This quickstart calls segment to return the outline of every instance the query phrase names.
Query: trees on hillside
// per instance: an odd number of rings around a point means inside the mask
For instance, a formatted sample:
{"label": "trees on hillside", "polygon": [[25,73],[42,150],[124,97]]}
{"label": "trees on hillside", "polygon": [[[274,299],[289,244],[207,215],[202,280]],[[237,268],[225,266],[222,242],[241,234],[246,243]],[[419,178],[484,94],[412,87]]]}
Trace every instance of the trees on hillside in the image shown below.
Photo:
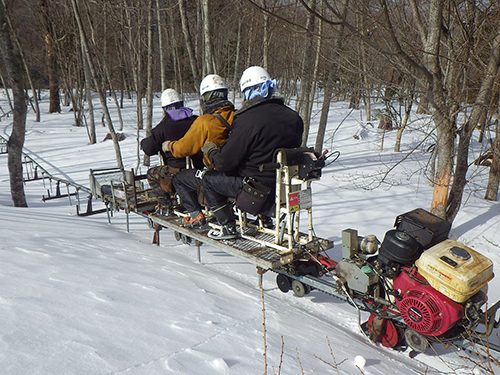
{"label": "trees on hillside", "polygon": [[[84,93],[90,89],[98,93],[102,102],[108,90],[119,107],[115,92],[134,93],[137,99],[137,128],[144,128],[143,100],[148,104],[145,129],[151,128],[151,94],[172,86],[182,92],[195,92],[203,75],[214,72],[226,78],[230,87],[236,89],[241,72],[250,65],[263,65],[279,81],[281,90],[289,104],[300,112],[306,124],[320,112],[320,130],[313,141],[305,131],[303,144],[314,144],[318,151],[322,150],[330,100],[348,100],[352,109],[363,105],[366,121],[372,120],[371,102],[382,100],[398,125],[398,139],[402,138],[410,107],[414,106],[429,112],[434,120],[437,158],[429,178],[436,188],[431,207],[437,215],[452,221],[458,212],[468,177],[470,144],[474,130],[480,128],[490,141],[494,157],[486,198],[496,199],[499,175],[498,129],[491,126],[498,109],[500,6],[497,2],[469,0],[408,0],[392,2],[385,0],[295,0],[235,0],[231,2],[220,0],[85,0],[76,2],[81,11],[78,23],[74,0],[2,0],[7,6],[12,25],[20,33],[29,34],[30,38],[18,38],[32,76],[41,71],[51,88],[59,86],[73,104],[76,125],[85,125],[88,112],[93,125],[92,100]],[[45,43],[31,43],[38,38],[43,35]],[[104,116],[107,124],[113,133],[111,119]],[[404,109],[398,114],[393,103]],[[51,95],[56,95],[60,90],[52,89]],[[36,84],[41,85],[44,79],[37,79]]]}
{"label": "trees on hillside", "polygon": [[[363,79],[358,79],[356,89],[351,95],[357,97],[359,90],[369,93],[373,84],[388,88],[395,85],[395,81],[388,81],[386,73],[376,67],[385,66],[398,71],[401,75],[413,77],[416,81],[420,96],[429,108],[435,123],[437,159],[435,173],[430,177],[435,189],[430,209],[440,217],[453,221],[459,209],[467,180],[469,147],[473,131],[484,123],[498,107],[492,103],[495,84],[498,85],[500,23],[499,25],[500,5],[496,2],[439,0],[391,2],[384,0],[365,2],[352,1],[348,13],[343,14],[334,6],[334,2],[327,1],[327,11],[319,12],[305,0],[300,0],[304,7],[312,14],[338,29],[338,18],[344,27],[348,28],[356,43],[368,47],[375,59],[356,66],[356,59],[349,59],[352,67],[358,67]],[[364,55],[357,53],[356,58]]]}

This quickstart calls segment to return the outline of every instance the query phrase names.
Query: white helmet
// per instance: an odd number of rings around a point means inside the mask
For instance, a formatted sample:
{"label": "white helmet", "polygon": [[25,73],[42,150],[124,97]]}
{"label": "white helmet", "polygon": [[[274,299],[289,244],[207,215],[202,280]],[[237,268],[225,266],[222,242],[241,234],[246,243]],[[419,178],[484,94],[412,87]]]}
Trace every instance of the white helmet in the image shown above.
{"label": "white helmet", "polygon": [[241,92],[248,88],[267,81],[271,79],[267,71],[261,67],[257,66],[253,66],[246,69],[243,73],[240,79],[240,88]]}
{"label": "white helmet", "polygon": [[222,90],[227,90],[227,87],[223,79],[218,75],[214,74],[210,74],[205,77],[202,81],[200,85],[200,95],[202,95],[206,93],[211,91]]}
{"label": "white helmet", "polygon": [[172,104],[183,101],[181,97],[177,91],[171,88],[170,88],[163,91],[161,97],[161,107],[166,107]]}

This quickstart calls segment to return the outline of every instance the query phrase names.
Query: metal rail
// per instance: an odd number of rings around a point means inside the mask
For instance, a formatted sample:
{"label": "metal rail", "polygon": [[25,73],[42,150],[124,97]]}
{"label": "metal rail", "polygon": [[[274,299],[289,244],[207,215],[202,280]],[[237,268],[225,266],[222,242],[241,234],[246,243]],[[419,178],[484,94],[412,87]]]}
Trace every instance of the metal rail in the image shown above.
{"label": "metal rail", "polygon": [[[23,181],[26,182],[41,180],[48,194],[42,196],[42,201],[62,198],[67,197],[69,201],[70,206],[74,206],[71,197],[76,197],[76,208],[78,216],[85,216],[106,211],[104,209],[95,211],[92,208],[92,192],[90,188],[75,182],[62,178],[53,175],[44,168],[39,163],[22,150]],[[82,191],[88,194],[87,208],[86,212],[82,213],[80,211],[81,204],[79,193]],[[4,136],[0,135],[0,154],[4,154],[8,153],[8,140]],[[74,191],[70,191],[70,187],[74,189]],[[66,191],[62,190],[65,186]]]}

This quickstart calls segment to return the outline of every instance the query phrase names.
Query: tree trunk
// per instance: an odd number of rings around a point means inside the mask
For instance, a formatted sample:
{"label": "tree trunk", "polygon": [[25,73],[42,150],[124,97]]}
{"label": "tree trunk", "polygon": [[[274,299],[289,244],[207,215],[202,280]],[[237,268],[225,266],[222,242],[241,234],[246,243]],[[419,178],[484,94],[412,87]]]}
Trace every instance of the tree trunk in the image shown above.
{"label": "tree trunk", "polygon": [[459,134],[459,143],[457,151],[457,164],[454,176],[454,180],[450,192],[450,202],[447,209],[447,217],[451,222],[455,217],[460,207],[464,190],[467,180],[469,146],[473,131],[476,127],[486,116],[487,109],[492,97],[493,87],[500,64],[500,34],[492,41],[493,47],[489,60],[485,75],[483,79],[470,116]]}
{"label": "tree trunk", "polygon": [[209,11],[208,0],[202,0],[202,15],[203,25],[204,47],[204,61],[206,68],[206,73],[209,74],[213,73],[217,73],[217,71],[212,50],[212,43],[210,33],[210,24]]}
{"label": "tree trunk", "polygon": [[173,83],[167,84],[166,88],[172,87],[178,90],[180,93],[184,91],[183,71],[180,60],[178,44],[175,38],[175,26],[173,22],[168,22],[169,27],[170,27],[169,31],[170,35],[166,37],[170,42],[170,48],[172,56],[171,59],[171,64],[174,69],[174,78]]}
{"label": "tree trunk", "polygon": [[[304,129],[302,143],[304,147],[307,143],[310,125],[310,116],[309,112],[310,104],[310,95],[313,90],[313,84],[312,79],[313,73],[311,67],[314,67],[314,38],[316,27],[316,18],[312,12],[308,14],[306,37],[306,47],[301,69],[302,73],[301,86],[298,111],[302,118],[304,123]],[[316,2],[312,1],[311,7],[314,11]]]}
{"label": "tree trunk", "polygon": [[[85,86],[85,93],[88,106],[89,110],[89,124],[87,124],[89,131],[89,140],[90,144],[94,144],[97,142],[96,137],[96,132],[94,111],[93,104],[92,100],[91,77],[90,71],[86,59],[83,59],[82,63],[84,68]],[[83,100],[80,109],[80,111],[83,115],[84,111]],[[82,56],[84,56],[84,52],[82,49]]]}
{"label": "tree trunk", "polygon": [[60,104],[58,67],[57,60],[56,49],[54,43],[54,39],[52,32],[50,12],[48,6],[47,0],[40,0],[39,4],[40,10],[40,14],[44,28],[44,35],[47,51],[47,67],[49,79],[49,113],[59,113],[61,110]]}
{"label": "tree trunk", "polygon": [[324,90],[323,96],[323,100],[321,112],[317,134],[316,138],[315,147],[315,152],[322,152],[323,150],[324,137],[327,125],[328,117],[331,101],[333,94],[333,83],[329,78],[326,83],[326,86]]}
{"label": "tree trunk", "polygon": [[196,63],[196,59],[193,42],[189,29],[185,3],[186,0],[179,0],[178,3],[180,14],[183,33],[185,40],[186,48],[188,53],[191,70],[193,77],[195,89],[197,93],[199,89],[198,84],[201,81],[199,71]]}
{"label": "tree trunk", "polygon": [[453,167],[454,144],[455,136],[455,128],[453,120],[440,111],[444,108],[440,106],[441,110],[437,110],[433,117],[436,126],[437,136],[436,151],[437,153],[436,174],[433,178],[434,189],[430,212],[441,218],[446,219],[446,211],[448,204],[448,193]]}
{"label": "tree trunk", "polygon": [[35,122],[40,122],[40,111],[37,93],[31,78],[30,71],[24,54],[18,39],[17,35],[13,31],[13,30],[10,18],[7,12],[5,14],[5,18],[11,31],[12,31],[10,35],[11,39],[13,43],[17,49],[17,53],[18,57],[22,63],[23,66],[26,73],[26,77],[31,88],[34,105],[35,114],[36,114]]}
{"label": "tree trunk", "polygon": [[0,81],[5,92],[8,102],[11,112],[14,108],[13,105],[8,88],[1,70],[0,71]]}
{"label": "tree trunk", "polygon": [[497,201],[498,197],[498,192],[500,181],[500,127],[498,119],[495,125],[495,140],[493,146],[493,157],[492,162],[490,166],[489,178],[485,196],[485,199],[493,201]]}
{"label": "tree trunk", "polygon": [[58,70],[57,58],[53,41],[52,37],[48,33],[46,37],[47,49],[48,68],[49,82],[49,113],[61,113],[60,98],[60,92]]}
{"label": "tree trunk", "polygon": [[234,64],[234,70],[233,79],[234,87],[232,99],[233,103],[235,102],[236,96],[236,92],[239,91],[239,83],[238,79],[239,71],[240,54],[241,44],[240,39],[241,41],[241,35],[242,23],[241,19],[238,19],[238,29],[236,43],[236,54]]}
{"label": "tree trunk", "polygon": [[24,77],[21,66],[19,64],[20,58],[18,54],[14,49],[11,36],[11,29],[8,25],[3,1],[0,1],[0,35],[0,54],[5,68],[7,81],[12,88],[14,105],[13,116],[13,125],[11,134],[8,141],[8,164],[12,202],[15,207],[27,207],[26,199],[24,189],[22,163],[22,153],[25,137],[27,107],[26,104],[26,95],[24,89]]}
{"label": "tree trunk", "polygon": [[[148,51],[147,56],[147,84],[146,101],[147,105],[146,126],[146,134],[150,134],[152,129],[153,109],[153,27],[154,29],[153,20],[153,1],[155,0],[150,0],[149,5],[148,15],[147,48]],[[140,150],[139,136],[137,139],[137,152],[138,164],[140,164],[140,160],[141,148]],[[149,167],[150,163],[149,156],[144,153],[144,165]]]}
{"label": "tree trunk", "polygon": [[402,135],[408,123],[410,118],[410,114],[413,106],[413,94],[411,94],[409,100],[406,101],[405,113],[404,118],[402,122],[400,127],[398,127],[395,144],[394,151],[395,152],[400,152],[401,141],[402,139]]}
{"label": "tree trunk", "polygon": [[[263,12],[263,32],[262,53],[263,55],[262,60],[262,64],[263,68],[267,70],[269,68],[268,64],[269,56],[269,46],[270,42],[269,27],[269,15],[267,12]],[[262,0],[261,3],[262,6],[265,7],[265,0]]]}
{"label": "tree trunk", "polygon": [[[158,30],[159,59],[160,65],[160,72],[161,92],[168,88],[167,83],[166,74],[165,59],[165,55],[166,51],[165,48],[165,44],[164,33],[162,32],[163,28],[162,26],[163,24],[161,16],[161,11],[160,0],[156,0],[156,10]],[[168,22],[165,22],[165,27],[168,27]],[[166,15],[165,18],[166,20]]]}
{"label": "tree trunk", "polygon": [[108,127],[115,149],[115,154],[118,168],[122,171],[124,171],[124,169],[120,151],[120,147],[118,142],[118,138],[113,126],[111,116],[108,109],[105,95],[104,95],[103,91],[98,88],[97,74],[94,68],[89,49],[81,18],[76,0],[71,0],[75,18],[77,22],[80,38],[80,42],[82,43],[84,54],[84,58],[86,58],[93,81],[98,93],[102,108]]}

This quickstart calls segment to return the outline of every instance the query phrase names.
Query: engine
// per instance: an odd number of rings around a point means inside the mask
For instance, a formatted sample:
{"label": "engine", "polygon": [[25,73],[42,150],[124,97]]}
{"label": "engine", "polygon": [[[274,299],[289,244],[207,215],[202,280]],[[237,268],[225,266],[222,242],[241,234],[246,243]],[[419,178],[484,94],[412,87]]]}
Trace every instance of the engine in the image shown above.
{"label": "engine", "polygon": [[493,277],[493,264],[490,260],[472,249],[447,237],[450,228],[449,224],[420,209],[400,216],[396,221],[396,229],[387,232],[379,248],[374,250],[372,238],[370,247],[363,246],[365,239],[357,236],[357,231],[350,229],[343,231],[342,244],[343,259],[336,267],[337,274],[356,298],[364,300],[368,310],[372,313],[370,327],[372,326],[374,316],[385,316],[392,314],[402,320],[407,328],[405,334],[407,341],[421,341],[421,337],[445,338],[455,333],[454,326],[459,330],[473,326],[484,302],[486,285]]}
{"label": "engine", "polygon": [[411,270],[405,267],[397,278],[394,279],[393,288],[399,292],[399,298],[396,299],[396,303],[402,318],[407,325],[415,331],[428,336],[439,336],[445,333],[459,321],[464,315],[464,306],[452,300],[436,290],[426,282],[426,281],[415,269]]}

